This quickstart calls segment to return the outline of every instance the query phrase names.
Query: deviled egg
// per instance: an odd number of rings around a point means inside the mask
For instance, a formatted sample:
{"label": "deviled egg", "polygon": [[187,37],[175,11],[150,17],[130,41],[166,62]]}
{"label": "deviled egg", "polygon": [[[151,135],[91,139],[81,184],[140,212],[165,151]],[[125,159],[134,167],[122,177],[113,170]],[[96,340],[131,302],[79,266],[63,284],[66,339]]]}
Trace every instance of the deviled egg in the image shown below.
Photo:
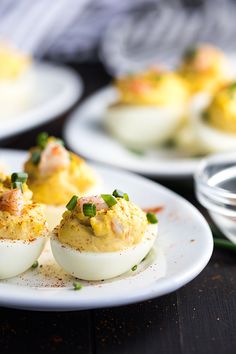
{"label": "deviled egg", "polygon": [[33,77],[31,69],[31,61],[30,57],[16,49],[5,43],[0,43],[0,118],[3,117],[14,114],[16,112],[23,109],[28,103],[30,99],[33,83]]}
{"label": "deviled egg", "polygon": [[10,278],[22,273],[32,266],[34,262],[38,259],[44,247],[48,234],[48,230],[46,221],[42,207],[38,204],[32,202],[32,193],[28,188],[26,184],[27,176],[25,173],[13,173],[11,178],[0,176],[0,279]]}
{"label": "deviled egg", "polygon": [[104,120],[105,128],[116,138],[129,147],[134,148],[144,148],[161,145],[171,138],[177,128],[180,124],[185,113],[188,96],[188,91],[184,81],[177,73],[156,69],[151,69],[144,72],[135,74],[120,78],[115,81],[115,86],[118,92],[118,98],[116,102],[107,108]]}
{"label": "deviled egg", "polygon": [[25,164],[25,171],[29,174],[28,184],[33,193],[33,201],[44,204],[47,219],[50,230],[59,224],[62,215],[65,209],[65,204],[75,193],[81,196],[94,193],[98,191],[100,183],[99,177],[95,173],[80,157],[67,150],[61,140],[54,137],[48,137],[48,133],[41,133],[37,138],[37,146],[30,149],[30,156],[28,160]]}
{"label": "deviled egg", "polygon": [[236,83],[234,82],[223,87],[216,92],[210,104],[203,110],[193,112],[192,121],[193,119],[193,127],[196,133],[199,143],[206,152],[217,152],[231,150],[236,150]]}
{"label": "deviled egg", "polygon": [[192,112],[195,111],[200,112],[208,105],[209,105],[215,92],[223,85],[227,83],[232,75],[232,70],[226,57],[221,50],[213,46],[205,44],[190,48],[185,52],[181,62],[177,70],[188,86],[191,98],[189,104],[189,109],[187,110],[186,119],[183,125],[175,134],[175,142],[178,147],[186,153],[190,155],[201,155],[206,152],[204,146],[201,145],[197,132],[191,118],[192,118]]}
{"label": "deviled egg", "polygon": [[178,71],[180,74],[186,81],[192,94],[202,93],[204,92],[210,94],[214,93],[222,84],[229,80],[230,74],[230,66],[228,61],[226,57],[223,52],[219,49],[213,46],[209,45],[200,45],[193,48],[188,49],[185,53],[178,69]]}
{"label": "deviled egg", "polygon": [[58,264],[68,273],[80,279],[89,280],[100,280],[112,278],[120,275],[128,271],[134,266],[138,265],[151,249],[155,241],[157,234],[157,219],[155,214],[145,213],[129,199],[127,194],[117,190],[115,190],[112,195],[104,194],[97,196],[84,197],[80,198],[74,195],[67,205],[67,210],[63,215],[60,225],[54,229],[51,239],[51,246],[54,257]]}

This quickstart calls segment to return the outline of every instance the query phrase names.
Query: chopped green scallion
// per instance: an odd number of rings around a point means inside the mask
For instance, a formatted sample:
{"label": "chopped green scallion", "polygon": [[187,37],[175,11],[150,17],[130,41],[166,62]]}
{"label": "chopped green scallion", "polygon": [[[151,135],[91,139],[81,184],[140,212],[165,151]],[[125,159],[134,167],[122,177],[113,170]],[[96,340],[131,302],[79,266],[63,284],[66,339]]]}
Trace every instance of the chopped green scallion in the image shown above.
{"label": "chopped green scallion", "polygon": [[144,150],[140,150],[135,148],[127,147],[127,150],[133,154],[140,156],[144,156],[146,153],[146,151]]}
{"label": "chopped green scallion", "polygon": [[152,224],[157,224],[158,222],[158,220],[155,214],[153,213],[148,212],[146,215],[148,222]]}
{"label": "chopped green scallion", "polygon": [[96,214],[96,205],[91,203],[87,203],[83,204],[83,214],[88,217],[94,217]]}
{"label": "chopped green scallion", "polygon": [[36,269],[39,265],[38,261],[36,261],[32,264],[31,268],[35,269],[35,267]]}
{"label": "chopped green scallion", "polygon": [[48,133],[44,132],[40,132],[42,133],[38,134],[37,139],[37,145],[42,149],[44,149],[48,141]]}
{"label": "chopped green scallion", "polygon": [[228,91],[231,98],[234,98],[236,90],[236,82],[234,82],[228,86]]}
{"label": "chopped green scallion", "polygon": [[231,90],[235,90],[236,88],[236,82],[232,82],[234,83],[230,84],[229,89]]}
{"label": "chopped green scallion", "polygon": [[119,198],[123,198],[128,201],[129,201],[129,197],[127,193],[125,193],[118,189],[115,189],[112,194],[114,197]]}
{"label": "chopped green scallion", "polygon": [[15,173],[17,172],[13,173],[12,173],[11,177],[11,181],[14,182],[18,182],[25,183],[27,181],[28,175],[27,173],[21,172]]}
{"label": "chopped green scallion", "polygon": [[218,238],[214,238],[214,243],[215,247],[222,249],[228,250],[231,251],[236,252],[236,245],[230,241],[225,239]]}
{"label": "chopped green scallion", "polygon": [[117,205],[117,201],[116,199],[113,195],[109,194],[101,194],[102,199],[104,200],[108,207],[111,207],[115,205],[116,203]]}
{"label": "chopped green scallion", "polygon": [[124,193],[124,194],[123,198],[127,201],[129,201],[129,197],[127,193]]}
{"label": "chopped green scallion", "polygon": [[75,195],[74,195],[67,204],[66,207],[68,210],[72,211],[75,207],[77,203],[78,197]]}
{"label": "chopped green scallion", "polygon": [[78,282],[73,282],[73,286],[75,291],[80,290],[82,289],[82,285]]}
{"label": "chopped green scallion", "polygon": [[132,271],[136,271],[137,269],[137,265],[134,265],[131,269]]}
{"label": "chopped green scallion", "polygon": [[123,198],[124,193],[120,190],[119,189],[115,189],[112,194],[113,196],[117,198],[118,197]]}
{"label": "chopped green scallion", "polygon": [[34,165],[38,165],[40,161],[41,157],[41,155],[40,151],[33,151],[31,156],[31,160]]}

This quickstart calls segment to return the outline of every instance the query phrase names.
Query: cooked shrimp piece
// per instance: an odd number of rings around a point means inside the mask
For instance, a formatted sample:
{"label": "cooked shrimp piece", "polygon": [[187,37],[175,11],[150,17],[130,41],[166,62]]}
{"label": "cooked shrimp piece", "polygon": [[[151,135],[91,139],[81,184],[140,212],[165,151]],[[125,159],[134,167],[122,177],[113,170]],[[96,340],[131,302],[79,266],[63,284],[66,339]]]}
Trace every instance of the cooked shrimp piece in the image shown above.
{"label": "cooked shrimp piece", "polygon": [[213,48],[209,46],[205,46],[201,49],[200,49],[197,51],[195,59],[193,63],[195,69],[201,71],[208,70],[209,68],[215,60],[219,58],[220,54]]}
{"label": "cooked shrimp piece", "polygon": [[97,211],[102,210],[108,210],[108,206],[105,202],[102,197],[98,196],[89,196],[87,197],[83,197],[78,200],[78,203],[77,203],[81,210],[83,210],[83,205],[89,203],[95,204],[96,205],[96,209]]}
{"label": "cooked shrimp piece", "polygon": [[124,232],[124,227],[117,219],[113,218],[111,222],[111,228],[115,235],[116,234],[120,234]]}
{"label": "cooked shrimp piece", "polygon": [[21,193],[20,189],[13,189],[3,193],[0,198],[0,210],[9,212],[10,213],[14,215],[20,215],[24,205],[24,200],[22,192]]}
{"label": "cooked shrimp piece", "polygon": [[41,175],[45,175],[50,174],[59,169],[68,167],[70,163],[70,158],[68,153],[66,149],[60,144],[56,142],[52,141],[50,141],[42,152],[40,161],[39,166],[39,170],[41,174]]}

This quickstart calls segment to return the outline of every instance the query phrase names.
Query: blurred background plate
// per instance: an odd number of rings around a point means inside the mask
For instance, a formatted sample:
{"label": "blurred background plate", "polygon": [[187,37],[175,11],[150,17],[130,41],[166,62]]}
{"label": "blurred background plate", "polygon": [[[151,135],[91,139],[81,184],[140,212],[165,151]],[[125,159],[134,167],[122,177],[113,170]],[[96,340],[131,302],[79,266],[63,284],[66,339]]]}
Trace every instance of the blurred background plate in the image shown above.
{"label": "blurred background plate", "polygon": [[179,178],[192,176],[199,162],[199,158],[192,158],[185,156],[175,149],[150,149],[143,154],[137,151],[135,152],[128,149],[121,144],[108,134],[103,127],[103,118],[106,108],[115,100],[116,92],[111,86],[100,90],[85,101],[72,115],[65,125],[65,139],[70,148],[89,159],[122,168],[145,175],[155,177],[160,177]]}
{"label": "blurred background plate", "polygon": [[72,70],[65,67],[41,62],[36,62],[31,69],[32,72],[33,82],[31,95],[29,101],[24,106],[19,109],[19,113],[14,112],[14,114],[4,116],[0,118],[0,122],[1,126],[0,131],[0,139],[8,137],[37,126],[53,119],[71,107],[77,100],[81,96],[83,89],[82,79]]}

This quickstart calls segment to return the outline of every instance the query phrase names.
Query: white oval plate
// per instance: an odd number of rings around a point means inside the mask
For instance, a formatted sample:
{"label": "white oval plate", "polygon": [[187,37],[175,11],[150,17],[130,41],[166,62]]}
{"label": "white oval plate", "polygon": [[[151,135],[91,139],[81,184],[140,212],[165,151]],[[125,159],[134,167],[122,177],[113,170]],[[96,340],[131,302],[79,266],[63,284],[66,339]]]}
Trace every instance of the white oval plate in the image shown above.
{"label": "white oval plate", "polygon": [[149,176],[167,176],[171,178],[192,176],[199,162],[199,158],[184,157],[178,150],[158,149],[152,149],[146,152],[144,156],[140,156],[131,152],[107,133],[103,128],[102,122],[104,113],[107,107],[116,100],[116,92],[112,87],[108,87],[99,91],[86,100],[75,111],[66,123],[65,130],[65,139],[67,143],[72,149],[85,157],[93,160],[129,170]]}
{"label": "white oval plate", "polygon": [[[112,192],[116,187],[128,192],[131,199],[143,208],[157,206],[163,206],[163,210],[159,214],[159,234],[154,248],[144,261],[140,264],[135,272],[131,271],[115,279],[102,282],[89,282],[81,281],[83,288],[79,291],[73,291],[73,278],[65,274],[53,260],[49,246],[44,251],[39,260],[40,267],[34,270],[30,269],[22,275],[8,280],[0,281],[0,306],[37,310],[78,310],[102,307],[123,305],[152,298],[166,294],[179,288],[190,281],[199,274],[209,261],[213,248],[213,241],[211,232],[205,220],[195,207],[181,197],[158,184],[136,175],[110,168],[93,165],[103,179],[105,192]],[[11,171],[20,169],[26,157],[25,153],[17,151],[0,150],[0,159],[6,161],[11,167]]]}
{"label": "white oval plate", "polygon": [[27,130],[49,121],[53,119],[71,107],[82,94],[83,86],[82,81],[76,72],[68,68],[52,64],[40,62],[36,62],[32,67],[32,81],[33,79],[31,96],[26,104],[19,112],[0,119],[1,126],[0,131],[0,139],[5,138],[10,136]]}

